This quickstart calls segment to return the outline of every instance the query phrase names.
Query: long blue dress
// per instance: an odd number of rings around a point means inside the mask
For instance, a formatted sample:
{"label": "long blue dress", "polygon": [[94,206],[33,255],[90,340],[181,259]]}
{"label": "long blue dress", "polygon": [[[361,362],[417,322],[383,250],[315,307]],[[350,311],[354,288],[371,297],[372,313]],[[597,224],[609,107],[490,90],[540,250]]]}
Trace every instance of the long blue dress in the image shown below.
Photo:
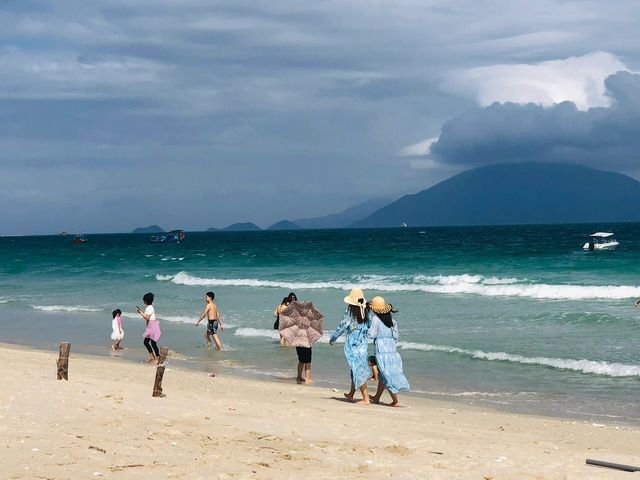
{"label": "long blue dress", "polygon": [[375,344],[376,360],[380,376],[386,388],[394,394],[404,390],[409,390],[410,386],[403,372],[403,367],[402,360],[396,348],[398,337],[398,330],[396,321],[394,319],[392,328],[387,327],[371,310],[369,313],[370,327],[368,331],[368,337],[374,339]]}
{"label": "long blue dress", "polygon": [[356,319],[352,318],[347,309],[342,320],[331,337],[331,343],[334,343],[342,334],[346,332],[344,348],[344,353],[351,370],[353,383],[357,389],[368,381],[371,371],[367,361],[368,355],[368,339],[367,334],[369,322],[358,323]]}

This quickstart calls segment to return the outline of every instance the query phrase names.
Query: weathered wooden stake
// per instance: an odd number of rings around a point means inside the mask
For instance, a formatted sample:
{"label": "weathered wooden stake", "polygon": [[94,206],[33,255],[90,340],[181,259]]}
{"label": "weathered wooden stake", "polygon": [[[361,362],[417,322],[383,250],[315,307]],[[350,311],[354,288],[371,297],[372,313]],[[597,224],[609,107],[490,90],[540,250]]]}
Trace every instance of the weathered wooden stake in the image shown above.
{"label": "weathered wooden stake", "polygon": [[608,468],[618,470],[629,472],[636,472],[640,471],[640,467],[615,463],[597,460],[591,459],[586,459],[586,464]]}
{"label": "weathered wooden stake", "polygon": [[160,365],[164,363],[169,355],[169,348],[167,347],[160,347],[160,353],[158,359],[159,359],[158,364]]}
{"label": "weathered wooden stake", "polygon": [[156,369],[156,373],[154,385],[153,390],[153,397],[163,397],[162,388],[162,381],[165,369],[165,365],[158,365]]}
{"label": "weathered wooden stake", "polygon": [[59,349],[59,357],[57,361],[57,379],[60,380],[64,379],[68,381],[68,365],[70,348],[71,344],[68,342],[61,342]]}

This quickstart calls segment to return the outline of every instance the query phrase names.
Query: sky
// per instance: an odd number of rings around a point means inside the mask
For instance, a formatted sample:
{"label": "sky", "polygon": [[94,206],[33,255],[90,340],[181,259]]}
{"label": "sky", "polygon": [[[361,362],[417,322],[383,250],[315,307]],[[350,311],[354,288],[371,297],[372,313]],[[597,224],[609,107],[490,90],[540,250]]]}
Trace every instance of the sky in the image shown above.
{"label": "sky", "polygon": [[61,232],[122,232],[150,224],[193,230],[249,221],[265,227],[279,220],[327,215],[372,198],[392,198],[422,190],[465,169],[494,163],[533,160],[577,163],[640,177],[640,30],[640,1],[415,0],[268,0],[71,0],[57,1],[3,0],[0,9],[0,234],[41,234]]}

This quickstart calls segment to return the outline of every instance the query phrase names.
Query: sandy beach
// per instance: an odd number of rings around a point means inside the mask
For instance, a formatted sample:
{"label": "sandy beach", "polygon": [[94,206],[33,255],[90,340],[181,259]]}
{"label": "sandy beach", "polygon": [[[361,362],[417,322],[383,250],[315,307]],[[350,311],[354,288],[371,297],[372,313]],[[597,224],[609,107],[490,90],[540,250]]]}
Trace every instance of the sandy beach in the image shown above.
{"label": "sandy beach", "polygon": [[640,463],[640,429],[635,427],[595,425],[591,423],[503,413],[405,396],[403,408],[354,405],[341,400],[342,394],[332,389],[220,376],[211,379],[206,373],[177,369],[168,362],[164,384],[165,398],[151,398],[155,367],[118,359],[71,354],[69,382],[55,380],[56,354],[7,345],[0,347],[0,376],[3,386],[0,396],[0,479],[154,478],[159,479],[259,478],[306,478],[569,479],[603,479],[628,478],[630,474],[586,466],[586,457],[636,465]]}

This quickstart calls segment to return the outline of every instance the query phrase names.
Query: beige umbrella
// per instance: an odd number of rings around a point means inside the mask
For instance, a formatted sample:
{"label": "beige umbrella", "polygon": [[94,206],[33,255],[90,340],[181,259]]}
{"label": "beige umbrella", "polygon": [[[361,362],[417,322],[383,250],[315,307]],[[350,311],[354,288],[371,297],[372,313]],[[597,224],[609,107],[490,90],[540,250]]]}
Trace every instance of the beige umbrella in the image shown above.
{"label": "beige umbrella", "polygon": [[280,314],[279,319],[279,331],[287,344],[298,347],[311,347],[323,334],[323,323],[324,317],[315,307],[312,302],[302,302],[294,301],[287,306]]}

